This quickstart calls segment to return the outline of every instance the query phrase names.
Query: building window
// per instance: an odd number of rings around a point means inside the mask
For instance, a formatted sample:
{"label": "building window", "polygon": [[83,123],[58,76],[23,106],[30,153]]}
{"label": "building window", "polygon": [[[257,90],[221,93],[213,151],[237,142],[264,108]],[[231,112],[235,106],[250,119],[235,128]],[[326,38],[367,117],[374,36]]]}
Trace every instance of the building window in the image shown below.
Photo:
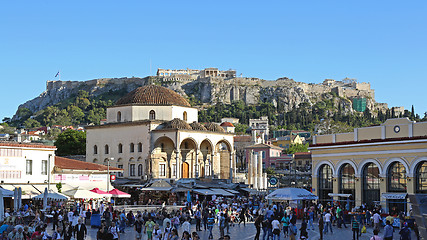
{"label": "building window", "polygon": [[165,177],[166,175],[166,164],[159,164],[159,176],[161,177]]}
{"label": "building window", "polygon": [[104,149],[105,147],[104,152],[105,154],[109,154],[109,147],[110,146],[106,145],[105,145]]}
{"label": "building window", "polygon": [[327,195],[333,192],[332,173],[332,169],[329,165],[325,164],[323,165],[322,165],[319,171],[319,200],[322,202],[331,198]]}
{"label": "building window", "polygon": [[93,159],[93,163],[97,163],[99,161],[96,159],[97,158]]}
{"label": "building window", "polygon": [[176,164],[172,164],[172,170],[171,168],[172,172],[172,177],[176,177]]}
{"label": "building window", "polygon": [[266,155],[265,157],[265,151],[261,151],[262,153],[262,159],[265,159]]}
{"label": "building window", "polygon": [[142,176],[143,172],[143,166],[144,165],[140,164],[138,166],[138,176]]}
{"label": "building window", "polygon": [[187,113],[185,110],[183,113],[183,120],[186,121],[187,121]]}
{"label": "building window", "polygon": [[93,153],[96,154],[98,154],[98,149],[97,145],[94,145],[93,149]]}
{"label": "building window", "polygon": [[28,175],[32,175],[32,160],[26,160],[26,174]]}
{"label": "building window", "polygon": [[143,148],[142,145],[142,143],[138,143],[138,152],[142,152]]}
{"label": "building window", "polygon": [[41,174],[43,175],[47,175],[47,170],[48,172],[47,167],[47,160],[42,160],[41,170]]}
{"label": "building window", "polygon": [[415,173],[416,181],[416,193],[427,193],[427,161],[422,161],[424,162],[419,163]]}
{"label": "building window", "polygon": [[135,176],[135,164],[130,164],[129,173],[130,176]]}
{"label": "building window", "polygon": [[155,112],[156,111],[152,110],[149,112],[149,119],[152,120],[156,119]]}
{"label": "building window", "polygon": [[372,204],[369,207],[373,206],[374,201],[380,201],[380,184],[379,169],[377,165],[373,163],[368,163],[368,164],[364,166],[363,170],[362,183],[362,188],[363,190],[362,195],[362,199],[364,203]]}
{"label": "building window", "polygon": [[[123,177],[123,172],[118,172],[118,177]],[[123,169],[123,165],[117,165],[118,168]]]}
{"label": "building window", "polygon": [[123,145],[120,143],[118,146],[118,153],[122,153],[123,151]]}
{"label": "building window", "polygon": [[406,192],[406,183],[407,185],[406,178],[406,170],[403,164],[399,162],[395,162],[389,167],[388,178],[388,191],[393,192]]}
{"label": "building window", "polygon": [[117,122],[121,122],[122,116],[121,118],[121,113],[119,110],[117,113]]}
{"label": "building window", "polygon": [[130,143],[130,152],[133,153],[134,151],[134,143]]}

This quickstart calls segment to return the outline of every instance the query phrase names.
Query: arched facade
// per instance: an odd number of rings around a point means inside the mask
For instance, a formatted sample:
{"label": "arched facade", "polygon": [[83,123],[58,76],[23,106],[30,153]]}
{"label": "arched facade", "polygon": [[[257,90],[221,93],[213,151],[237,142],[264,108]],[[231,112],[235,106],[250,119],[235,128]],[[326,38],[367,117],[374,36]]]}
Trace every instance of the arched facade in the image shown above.
{"label": "arched facade", "polygon": [[380,173],[380,169],[378,165],[373,162],[368,162],[364,164],[366,165],[361,166],[362,172],[362,202],[371,206],[376,202],[380,201],[380,186],[381,182]]}
{"label": "arched facade", "polygon": [[[351,194],[350,199],[354,201],[356,194],[355,187],[356,183],[356,179],[355,175],[356,171],[352,164],[348,163],[343,163],[345,164],[340,165],[339,170],[338,168],[339,193],[344,194]],[[354,205],[352,201],[350,205]],[[347,200],[344,198],[340,200]]]}
{"label": "arched facade", "polygon": [[156,118],[156,114],[154,110],[151,110],[149,113],[149,119],[151,120],[155,120]]}
{"label": "arched facade", "polygon": [[121,111],[118,111],[117,114],[117,122],[121,122],[122,120],[122,116]]}
{"label": "arched facade", "polygon": [[427,159],[426,161],[422,161],[418,163],[416,167],[414,172],[415,178],[415,192],[418,193],[426,194],[427,192]]}

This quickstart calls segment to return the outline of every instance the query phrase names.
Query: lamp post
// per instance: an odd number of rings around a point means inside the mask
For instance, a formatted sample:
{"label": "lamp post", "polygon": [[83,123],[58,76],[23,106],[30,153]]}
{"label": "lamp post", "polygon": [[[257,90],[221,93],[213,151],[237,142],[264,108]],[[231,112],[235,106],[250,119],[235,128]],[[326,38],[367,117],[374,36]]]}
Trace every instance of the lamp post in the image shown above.
{"label": "lamp post", "polygon": [[108,158],[107,161],[107,194],[109,191],[110,175],[109,166],[110,168],[110,160],[112,161],[115,159],[113,158]]}

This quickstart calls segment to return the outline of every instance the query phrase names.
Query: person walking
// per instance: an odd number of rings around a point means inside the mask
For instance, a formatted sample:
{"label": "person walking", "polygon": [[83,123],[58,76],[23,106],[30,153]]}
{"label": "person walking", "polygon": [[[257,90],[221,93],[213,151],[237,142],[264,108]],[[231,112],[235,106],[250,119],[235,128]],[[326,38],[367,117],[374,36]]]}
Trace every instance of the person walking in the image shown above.
{"label": "person walking", "polygon": [[331,234],[333,234],[332,225],[332,214],[329,212],[327,212],[324,217],[325,218],[324,223],[325,221],[324,231],[323,229],[324,233],[327,233],[328,231],[328,226],[331,232]]}
{"label": "person walking", "polygon": [[308,239],[307,224],[304,220],[301,225],[300,232],[300,238],[301,240],[306,239]]}
{"label": "person walking", "polygon": [[323,217],[320,213],[318,217],[319,218],[318,225],[319,232],[320,236],[320,240],[323,240],[323,236],[324,222]]}
{"label": "person walking", "polygon": [[296,219],[294,218],[292,218],[289,225],[289,239],[292,240],[296,240],[296,237],[298,233],[298,230],[296,226]]}
{"label": "person walking", "polygon": [[374,229],[373,232],[374,236],[371,237],[370,240],[382,240],[382,238],[378,236],[379,231],[377,230],[379,229]]}
{"label": "person walking", "polygon": [[272,226],[273,240],[279,240],[280,238],[280,234],[281,230],[280,227],[280,223],[278,219],[278,217],[275,217],[271,224]]}
{"label": "person walking", "polygon": [[313,223],[314,221],[314,217],[315,215],[313,210],[309,210],[308,217],[309,221],[308,219],[308,228],[312,227],[310,228],[313,230],[315,229]]}
{"label": "person walking", "polygon": [[263,219],[263,215],[258,215],[256,219],[255,218],[255,222],[254,224],[256,228],[256,234],[254,240],[259,240],[259,239],[261,228],[262,223]]}
{"label": "person walking", "polygon": [[78,240],[84,240],[87,234],[87,230],[86,226],[82,223],[82,219],[78,219],[78,223],[74,228],[74,237]]}
{"label": "person walking", "polygon": [[288,236],[288,231],[289,221],[290,221],[288,216],[285,214],[281,220],[283,227],[284,237],[287,238]]}
{"label": "person walking", "polygon": [[383,239],[386,240],[393,240],[393,233],[394,231],[393,226],[392,226],[390,221],[388,219],[386,222],[386,226],[384,228],[384,232]]}
{"label": "person walking", "polygon": [[225,228],[226,220],[224,216],[224,213],[221,213],[220,216],[219,221],[218,225],[219,224],[220,233],[220,237],[223,238],[225,234],[224,233]]}
{"label": "person walking", "polygon": [[401,240],[411,240],[411,232],[408,226],[408,223],[406,222],[403,223],[403,228],[399,231],[400,237]]}
{"label": "person walking", "polygon": [[195,216],[196,222],[196,231],[201,231],[201,222],[202,216],[200,208],[198,208],[194,216]]}
{"label": "person walking", "polygon": [[353,240],[359,240],[359,230],[360,226],[356,216],[353,216],[351,224],[352,228],[353,236]]}
{"label": "person walking", "polygon": [[137,240],[143,239],[142,238],[142,231],[144,223],[143,222],[142,217],[140,214],[137,218],[137,219],[134,224],[135,232],[136,230],[136,235],[135,235]]}
{"label": "person walking", "polygon": [[209,232],[209,237],[207,238],[212,239],[213,239],[213,235],[212,232],[215,221],[215,219],[213,215],[213,213],[210,213],[208,218],[207,219],[207,224]]}
{"label": "person walking", "polygon": [[380,225],[381,217],[379,213],[377,212],[375,212],[373,216],[374,225],[374,229],[375,229],[379,230],[377,231],[380,232]]}

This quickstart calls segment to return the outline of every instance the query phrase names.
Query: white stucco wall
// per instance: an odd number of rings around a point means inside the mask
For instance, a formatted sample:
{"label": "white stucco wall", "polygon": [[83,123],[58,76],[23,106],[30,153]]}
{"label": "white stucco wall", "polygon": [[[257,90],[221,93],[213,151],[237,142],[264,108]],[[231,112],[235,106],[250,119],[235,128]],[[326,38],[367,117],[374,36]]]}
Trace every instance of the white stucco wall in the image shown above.
{"label": "white stucco wall", "polygon": [[198,110],[195,108],[184,107],[178,106],[124,106],[120,107],[115,107],[107,108],[107,122],[112,123],[117,122],[117,114],[120,110],[122,122],[132,121],[147,120],[149,119],[149,114],[151,110],[155,110],[155,119],[169,121],[175,118],[183,119],[183,115],[184,111],[187,112],[187,122],[191,123],[194,121],[198,121]]}
{"label": "white stucco wall", "polygon": [[[16,147],[0,146],[0,180],[6,183],[43,183],[48,180],[48,172],[46,175],[42,175],[41,171],[42,169],[42,160],[47,160],[49,166],[49,154],[52,155],[50,163],[50,172],[54,171],[53,170],[54,164],[55,148],[42,148],[20,147]],[[32,160],[32,174],[26,174],[26,160]],[[5,150],[14,151],[21,151],[21,154],[13,156],[9,154],[5,154]]]}

